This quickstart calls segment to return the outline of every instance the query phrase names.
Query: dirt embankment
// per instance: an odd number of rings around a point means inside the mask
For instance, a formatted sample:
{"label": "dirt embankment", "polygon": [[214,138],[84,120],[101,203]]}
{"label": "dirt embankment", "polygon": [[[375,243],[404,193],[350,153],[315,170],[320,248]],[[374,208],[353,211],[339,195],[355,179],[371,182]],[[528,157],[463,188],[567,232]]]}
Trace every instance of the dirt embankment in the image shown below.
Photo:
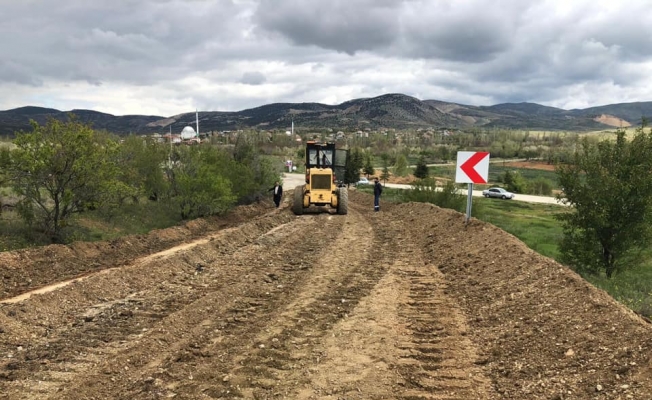
{"label": "dirt embankment", "polygon": [[[268,398],[323,399],[650,399],[652,391],[651,326],[566,268],[531,251],[511,235],[475,219],[466,227],[460,214],[424,204],[382,205],[380,213],[374,213],[370,196],[352,191],[349,216],[311,213],[295,218],[286,205],[280,210],[264,210],[236,220],[229,227],[171,245],[160,237],[177,237],[174,229],[124,241],[115,253],[110,245],[83,252],[55,247],[3,255],[9,282],[16,282],[21,274],[38,275],[55,253],[60,267],[74,266],[76,273],[84,273],[83,260],[102,260],[88,264],[86,272],[94,272],[76,283],[14,303],[0,305],[0,399],[146,399],[169,398],[261,399]],[[51,272],[38,279],[43,284],[68,279],[72,273]],[[2,286],[3,293],[17,294],[16,284]],[[199,233],[206,222],[197,222]]]}
{"label": "dirt embankment", "polygon": [[92,272],[121,265],[132,261],[137,258],[169,248],[229,227],[237,226],[245,221],[258,217],[271,209],[271,203],[261,202],[251,205],[241,206],[224,216],[194,220],[181,226],[153,231],[146,235],[136,235],[120,238],[112,241],[90,242],[76,242],[71,245],[55,245],[39,248],[0,253],[0,299],[14,296],[48,284],[82,276]]}

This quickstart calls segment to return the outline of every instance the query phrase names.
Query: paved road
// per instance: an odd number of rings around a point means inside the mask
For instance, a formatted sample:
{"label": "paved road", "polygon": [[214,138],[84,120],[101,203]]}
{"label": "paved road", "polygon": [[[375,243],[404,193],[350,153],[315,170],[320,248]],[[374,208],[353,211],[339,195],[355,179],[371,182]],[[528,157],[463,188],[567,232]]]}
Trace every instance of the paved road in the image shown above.
{"label": "paved road", "polygon": [[[516,194],[513,200],[535,203],[561,205],[563,204],[558,203],[557,199],[553,197],[544,196],[540,196],[521,194]],[[391,184],[389,183],[385,185],[386,187],[402,189],[410,189],[413,187],[411,185],[401,184]],[[482,190],[474,190],[472,195],[475,197],[483,197]],[[460,190],[460,193],[465,195],[468,193],[468,189],[464,188],[465,189]]]}
{"label": "paved road", "polygon": [[[561,205],[554,197],[517,194],[513,200],[533,203]],[[303,174],[283,174],[283,187],[285,191],[290,190],[299,185],[303,184],[305,179]],[[394,184],[388,183],[384,186],[399,189],[411,189],[412,185],[402,184]],[[482,190],[473,190],[473,197],[482,197]],[[460,193],[467,195],[467,190],[465,187]]]}
{"label": "paved road", "polygon": [[283,190],[286,191],[294,189],[297,186],[301,185],[305,183],[305,175],[301,173],[302,174],[292,173],[283,173]]}

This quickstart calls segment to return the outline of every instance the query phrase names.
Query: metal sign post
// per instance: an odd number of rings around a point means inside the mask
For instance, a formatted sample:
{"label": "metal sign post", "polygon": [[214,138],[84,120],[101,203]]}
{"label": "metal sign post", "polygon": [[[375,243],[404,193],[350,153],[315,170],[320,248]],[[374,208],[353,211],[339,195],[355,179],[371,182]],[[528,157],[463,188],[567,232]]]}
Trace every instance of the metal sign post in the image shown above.
{"label": "metal sign post", "polygon": [[472,205],[472,204],[473,183],[468,183],[468,189],[467,204],[466,211],[465,224],[468,224],[469,220],[471,216],[472,206]]}

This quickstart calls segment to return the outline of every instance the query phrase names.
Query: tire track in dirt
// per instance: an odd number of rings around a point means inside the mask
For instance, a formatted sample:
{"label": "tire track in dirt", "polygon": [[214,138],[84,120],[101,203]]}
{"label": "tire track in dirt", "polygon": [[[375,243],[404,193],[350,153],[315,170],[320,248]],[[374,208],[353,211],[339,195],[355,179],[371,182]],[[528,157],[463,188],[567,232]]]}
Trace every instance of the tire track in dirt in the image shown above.
{"label": "tire track in dirt", "polygon": [[290,398],[303,400],[312,399],[333,399],[338,398],[355,399],[388,398],[388,394],[396,393],[397,376],[392,365],[397,357],[395,349],[400,330],[400,325],[397,320],[397,305],[398,283],[391,271],[393,264],[404,254],[399,243],[402,238],[389,231],[378,228],[374,221],[376,216],[364,213],[362,208],[356,206],[354,211],[348,210],[372,226],[374,234],[372,240],[367,243],[370,252],[360,267],[361,276],[357,279],[360,285],[366,286],[362,296],[344,318],[336,322],[322,337],[313,350],[320,357],[308,367],[302,385],[293,391]]}
{"label": "tire track in dirt", "polygon": [[445,294],[446,284],[443,276],[436,267],[425,263],[422,250],[414,239],[406,235],[404,222],[388,213],[370,213],[358,205],[356,210],[373,225],[375,234],[370,262],[383,275],[367,296],[361,299],[349,315],[337,323],[317,346],[315,351],[324,357],[308,369],[309,380],[289,398],[303,399],[336,398],[359,399],[386,398],[390,392],[395,399],[487,399],[494,398],[489,381],[474,363],[477,359],[476,350],[473,344],[466,336],[467,328],[464,316],[451,299]]}
{"label": "tire track in dirt", "polygon": [[181,248],[126,266],[14,304],[0,304],[0,400],[81,399],[240,398],[349,399],[645,399],[650,398],[650,328],[636,316],[554,261],[541,257],[504,232],[475,220],[466,227],[460,213],[421,204],[394,205],[381,202],[381,213],[371,212],[372,197],[351,191],[349,215],[309,214],[296,218],[287,209],[252,220],[192,248]]}
{"label": "tire track in dirt", "polygon": [[393,214],[391,208],[373,219],[379,224],[378,229],[387,232],[387,236],[398,242],[399,253],[389,272],[395,276],[398,291],[396,310],[398,323],[402,328],[397,339],[397,357],[393,366],[401,379],[399,387],[395,388],[396,398],[409,400],[424,399],[486,399],[493,398],[490,382],[475,364],[478,358],[475,346],[467,336],[468,328],[465,315],[456,303],[447,294],[447,285],[444,275],[433,265],[425,261],[423,250],[418,241],[405,226],[404,219]]}
{"label": "tire track in dirt", "polygon": [[405,378],[407,390],[399,397],[406,400],[427,399],[489,399],[490,383],[475,364],[478,358],[475,347],[467,337],[468,329],[464,316],[455,303],[445,294],[446,284],[441,274],[431,265],[416,267],[417,263],[403,265],[400,272],[408,281],[409,289],[407,304],[401,310],[400,315],[405,322],[410,340],[399,346],[405,352],[398,364],[400,374]]}
{"label": "tire track in dirt", "polygon": [[[57,398],[65,398],[72,393],[102,393],[108,398],[147,398],[146,393],[162,396],[173,396],[179,393],[201,393],[208,397],[237,394],[222,377],[239,365],[235,362],[255,349],[251,340],[244,340],[269,327],[269,322],[281,305],[291,301],[295,284],[316,271],[313,266],[320,256],[315,250],[314,238],[300,233],[311,232],[326,243],[334,243],[345,218],[320,215],[298,219],[283,229],[260,237],[251,245],[241,249],[229,259],[223,261],[222,270],[231,265],[247,265],[244,277],[256,275],[263,278],[253,283],[242,281],[243,275],[234,271],[224,274],[228,281],[179,310],[151,328],[149,333],[138,339],[138,346],[122,351],[110,361],[111,365],[124,365],[129,369],[102,371],[88,378],[82,378]],[[225,385],[206,384],[206,382],[220,382]],[[269,280],[270,285],[261,285],[265,279]],[[108,383],[106,374],[112,377]],[[139,350],[142,345],[146,350]]]}
{"label": "tire track in dirt", "polygon": [[[18,349],[6,368],[11,372],[4,377],[12,384],[4,386],[0,379],[0,392],[7,393],[12,389],[19,394],[12,398],[46,398],[66,386],[84,385],[85,378],[114,361],[111,357],[132,352],[133,356],[126,356],[124,364],[127,372],[132,358],[137,358],[140,352],[155,352],[168,347],[170,338],[162,336],[148,342],[146,350],[138,350],[154,330],[167,332],[165,320],[174,319],[176,314],[212,290],[216,291],[237,281],[229,267],[237,266],[240,272],[250,273],[250,260],[240,257],[240,251],[249,247],[261,247],[258,242],[267,240],[266,234],[282,224],[295,219],[287,212],[285,215],[272,215],[224,232],[212,241],[197,247],[191,252],[182,252],[169,258],[153,257],[150,263],[139,263],[96,276],[85,281],[53,292],[35,297],[23,303],[5,306],[8,315],[23,318],[25,328],[34,323],[30,314],[49,315],[41,338],[29,340],[23,339],[3,347]],[[106,369],[93,377],[101,383],[109,377],[115,382],[114,371]],[[307,226],[295,225],[293,233],[302,231]],[[290,241],[284,234],[276,233],[280,241]],[[221,258],[231,261],[228,265],[221,263]],[[115,293],[107,293],[105,288],[114,289]],[[108,392],[106,398],[115,398]],[[100,296],[113,295],[109,299]]]}
{"label": "tire track in dirt", "polygon": [[[335,226],[324,226],[325,230],[337,232],[332,238],[325,238],[321,232],[314,232],[314,236],[307,239],[315,254],[311,274],[296,282],[286,303],[279,304],[276,312],[258,317],[264,319],[264,329],[248,338],[245,343],[221,342],[209,347],[207,351],[214,353],[224,352],[227,347],[231,355],[230,359],[223,359],[223,365],[228,365],[224,376],[217,378],[224,384],[205,389],[185,387],[184,392],[201,391],[214,397],[237,398],[268,398],[275,396],[294,399],[297,386],[308,380],[307,371],[324,356],[316,349],[336,322],[346,318],[360,298],[366,294],[382,274],[383,270],[369,271],[365,249],[372,240],[373,236],[370,226],[354,213],[345,216],[328,217],[335,222]],[[202,382],[214,374],[215,365],[209,363],[198,366],[195,372]],[[301,218],[314,218],[314,216],[304,216]]]}

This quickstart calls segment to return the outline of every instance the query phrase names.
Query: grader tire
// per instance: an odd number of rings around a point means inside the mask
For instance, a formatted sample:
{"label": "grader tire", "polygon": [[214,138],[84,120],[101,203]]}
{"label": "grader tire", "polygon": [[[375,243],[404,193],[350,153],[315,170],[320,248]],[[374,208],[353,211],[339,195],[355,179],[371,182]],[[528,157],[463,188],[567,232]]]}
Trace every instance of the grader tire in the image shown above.
{"label": "grader tire", "polygon": [[299,186],[294,189],[294,196],[293,201],[292,210],[295,215],[302,215],[303,213],[303,186]]}
{"label": "grader tire", "polygon": [[348,212],[348,191],[346,187],[340,187],[338,192],[339,194],[337,212],[337,214],[342,215],[346,215]]}

